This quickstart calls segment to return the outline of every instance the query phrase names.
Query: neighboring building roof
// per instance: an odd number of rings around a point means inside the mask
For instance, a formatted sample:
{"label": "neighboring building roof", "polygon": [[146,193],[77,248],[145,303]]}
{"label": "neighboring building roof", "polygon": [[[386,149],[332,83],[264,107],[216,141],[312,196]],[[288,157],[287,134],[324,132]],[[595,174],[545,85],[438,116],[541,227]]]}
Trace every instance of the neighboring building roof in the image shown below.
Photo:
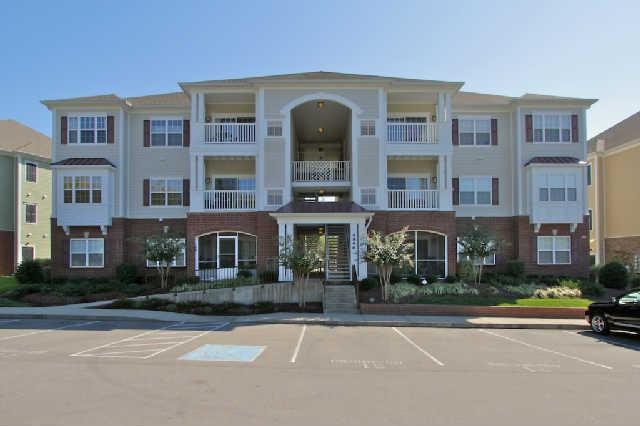
{"label": "neighboring building roof", "polygon": [[604,148],[605,150],[613,148],[635,140],[640,140],[640,112],[637,112],[604,131],[595,136],[588,141],[588,152],[595,152],[597,149],[597,140],[604,140]]}
{"label": "neighboring building roof", "polygon": [[51,158],[51,139],[45,135],[37,131],[14,120],[9,119],[7,120],[0,120],[0,150],[14,153],[27,154],[49,159]]}
{"label": "neighboring building roof", "polygon": [[457,105],[492,105],[496,106],[501,105],[508,105],[519,102],[522,103],[533,102],[537,103],[544,102],[552,102],[573,103],[591,105],[597,101],[596,99],[575,98],[559,96],[536,94],[526,94],[516,97],[478,93],[474,92],[461,92],[453,94],[453,103]]}
{"label": "neighboring building roof", "polygon": [[56,99],[44,100],[40,102],[50,108],[56,106],[68,104],[121,104],[124,100],[114,94],[104,94],[100,95],[81,97]]}
{"label": "neighboring building roof", "polygon": [[52,166],[108,166],[115,167],[115,165],[108,160],[104,158],[68,158],[63,160],[52,163]]}
{"label": "neighboring building roof", "polygon": [[537,156],[530,159],[525,165],[526,166],[533,164],[576,164],[581,163],[579,159],[574,157],[556,156]]}
{"label": "neighboring building roof", "polygon": [[188,107],[190,104],[189,98],[184,92],[174,92],[170,93],[160,94],[146,96],[134,97],[130,97],[126,98],[126,102],[132,107],[149,106],[175,106]]}
{"label": "neighboring building roof", "polygon": [[275,213],[354,213],[365,213],[369,211],[354,202],[315,202],[293,201],[278,209]]}

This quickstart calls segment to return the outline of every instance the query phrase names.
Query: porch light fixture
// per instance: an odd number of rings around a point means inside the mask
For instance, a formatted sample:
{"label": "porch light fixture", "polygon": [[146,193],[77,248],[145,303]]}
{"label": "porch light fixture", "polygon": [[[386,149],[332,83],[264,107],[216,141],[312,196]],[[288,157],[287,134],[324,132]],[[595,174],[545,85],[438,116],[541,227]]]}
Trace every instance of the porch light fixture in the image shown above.
{"label": "porch light fixture", "polygon": [[323,101],[317,101],[316,104],[317,109],[321,109],[324,108],[325,104],[325,102]]}
{"label": "porch light fixture", "polygon": [[317,129],[317,133],[320,135],[323,135],[325,133],[325,129],[324,127],[320,127]]}

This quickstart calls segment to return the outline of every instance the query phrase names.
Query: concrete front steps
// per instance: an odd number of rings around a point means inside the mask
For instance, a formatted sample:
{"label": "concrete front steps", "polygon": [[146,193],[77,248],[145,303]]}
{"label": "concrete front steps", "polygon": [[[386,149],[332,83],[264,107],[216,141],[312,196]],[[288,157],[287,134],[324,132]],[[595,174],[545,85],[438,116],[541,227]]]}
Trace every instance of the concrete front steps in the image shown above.
{"label": "concrete front steps", "polygon": [[355,287],[352,285],[329,285],[325,284],[324,288],[323,303],[323,309],[324,313],[358,313],[358,310],[356,300]]}

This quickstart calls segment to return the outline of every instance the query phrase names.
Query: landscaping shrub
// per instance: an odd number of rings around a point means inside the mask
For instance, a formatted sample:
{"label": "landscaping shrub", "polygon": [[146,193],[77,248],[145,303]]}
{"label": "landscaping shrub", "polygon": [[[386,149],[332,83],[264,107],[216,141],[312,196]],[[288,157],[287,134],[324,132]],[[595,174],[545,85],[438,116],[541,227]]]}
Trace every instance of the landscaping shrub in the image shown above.
{"label": "landscaping shrub", "polygon": [[516,278],[521,278],[524,276],[525,266],[523,261],[515,259],[517,260],[509,260],[506,264],[506,271],[507,275]]}
{"label": "landscaping shrub", "polygon": [[24,284],[42,283],[44,280],[44,275],[42,266],[40,262],[36,260],[25,260],[19,264],[16,270],[15,277],[19,283]]}
{"label": "landscaping shrub", "polygon": [[538,279],[538,283],[543,285],[550,286],[554,285],[558,282],[558,277],[551,275],[540,275]]}
{"label": "landscaping shrub", "polygon": [[588,280],[580,282],[580,289],[583,295],[589,297],[599,297],[604,295],[605,291],[603,286],[599,283],[595,281]]}
{"label": "landscaping shrub", "polygon": [[391,275],[390,278],[390,282],[391,284],[395,284],[401,282],[402,278],[402,275],[394,271]]}
{"label": "landscaping shrub", "polygon": [[145,293],[145,287],[139,284],[134,283],[130,283],[120,288],[120,291],[129,296],[135,296],[140,295]]}
{"label": "landscaping shrub", "polygon": [[412,296],[417,295],[420,288],[414,284],[403,282],[392,284],[389,289],[389,293],[390,300],[394,303],[398,303],[402,299]]}
{"label": "landscaping shrub", "polygon": [[253,275],[251,271],[249,270],[239,270],[237,274],[237,277],[240,278],[249,279],[253,278]]}
{"label": "landscaping shrub", "polygon": [[434,274],[429,274],[431,275],[427,275],[426,280],[427,278],[427,283],[430,284],[436,283],[438,282],[440,278],[439,276]]}
{"label": "landscaping shrub", "polygon": [[452,275],[447,275],[445,279],[445,282],[450,284],[458,282],[456,277]]}
{"label": "landscaping shrub", "polygon": [[16,300],[21,298],[29,294],[37,293],[41,291],[44,285],[41,284],[25,284],[16,287],[4,294],[5,297]]}
{"label": "landscaping shrub", "polygon": [[457,266],[457,271],[460,281],[467,283],[473,283],[475,280],[475,270],[472,262],[468,260],[461,260]]}
{"label": "landscaping shrub", "polygon": [[521,284],[514,286],[506,286],[502,287],[503,292],[510,295],[520,297],[532,297],[536,290],[546,288],[535,284]]}
{"label": "landscaping shrub", "polygon": [[136,281],[137,273],[137,269],[135,265],[131,264],[119,264],[116,269],[116,276],[119,281],[125,284],[132,283]]}
{"label": "landscaping shrub", "polygon": [[412,274],[408,276],[407,277],[407,282],[417,285],[420,284],[421,280],[421,277],[417,275],[413,274]]}
{"label": "landscaping shrub", "polygon": [[376,288],[378,285],[378,279],[373,277],[369,277],[360,281],[359,288],[362,290],[367,291]]}
{"label": "landscaping shrub", "polygon": [[259,272],[259,278],[261,283],[274,283],[278,281],[278,271],[276,270],[264,270]]}
{"label": "landscaping shrub", "polygon": [[636,274],[634,274],[631,278],[629,282],[631,287],[633,288],[640,287],[640,275]]}
{"label": "landscaping shrub", "polygon": [[606,264],[599,270],[599,281],[605,288],[620,289],[624,289],[627,285],[629,279],[629,275],[626,267],[621,263],[615,261]]}
{"label": "landscaping shrub", "polygon": [[521,279],[510,275],[495,275],[492,281],[488,281],[489,284],[493,286],[503,287],[506,286],[517,286],[522,284]]}
{"label": "landscaping shrub", "polygon": [[590,267],[589,278],[592,282],[593,281],[599,282],[599,272],[602,266],[603,265],[594,265]]}
{"label": "landscaping shrub", "polygon": [[580,281],[567,278],[560,278],[562,279],[558,279],[557,284],[558,287],[562,287],[574,289],[580,289],[581,287],[581,283]]}
{"label": "landscaping shrub", "polygon": [[56,293],[65,296],[80,297],[84,296],[88,294],[92,288],[92,284],[88,281],[70,281],[56,288]]}
{"label": "landscaping shrub", "polygon": [[572,288],[560,286],[555,287],[540,288],[534,291],[533,297],[543,299],[571,298],[578,298],[582,297],[581,289],[576,288]]}
{"label": "landscaping shrub", "polygon": [[446,284],[437,283],[426,286],[423,290],[422,294],[430,296],[431,295],[443,296],[450,295],[479,295],[479,290],[464,283]]}

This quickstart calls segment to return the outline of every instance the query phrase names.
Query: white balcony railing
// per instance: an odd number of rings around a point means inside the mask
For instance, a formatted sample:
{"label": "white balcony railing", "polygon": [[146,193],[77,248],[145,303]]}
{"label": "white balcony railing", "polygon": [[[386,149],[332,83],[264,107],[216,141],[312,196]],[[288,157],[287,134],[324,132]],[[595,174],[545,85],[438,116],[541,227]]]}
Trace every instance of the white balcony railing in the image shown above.
{"label": "white balcony railing", "polygon": [[431,210],[439,208],[439,202],[440,190],[387,190],[388,196],[388,209],[395,209],[418,210]]}
{"label": "white balcony railing", "polygon": [[255,209],[255,190],[209,190],[204,192],[204,210],[250,210]]}
{"label": "white balcony railing", "polygon": [[204,123],[204,143],[256,143],[256,127],[255,123]]}
{"label": "white balcony railing", "polygon": [[350,161],[294,161],[292,164],[292,178],[294,182],[349,182],[351,169],[350,165]]}
{"label": "white balcony railing", "polygon": [[438,143],[437,134],[438,123],[387,123],[387,141],[390,143],[427,144],[434,144]]}

